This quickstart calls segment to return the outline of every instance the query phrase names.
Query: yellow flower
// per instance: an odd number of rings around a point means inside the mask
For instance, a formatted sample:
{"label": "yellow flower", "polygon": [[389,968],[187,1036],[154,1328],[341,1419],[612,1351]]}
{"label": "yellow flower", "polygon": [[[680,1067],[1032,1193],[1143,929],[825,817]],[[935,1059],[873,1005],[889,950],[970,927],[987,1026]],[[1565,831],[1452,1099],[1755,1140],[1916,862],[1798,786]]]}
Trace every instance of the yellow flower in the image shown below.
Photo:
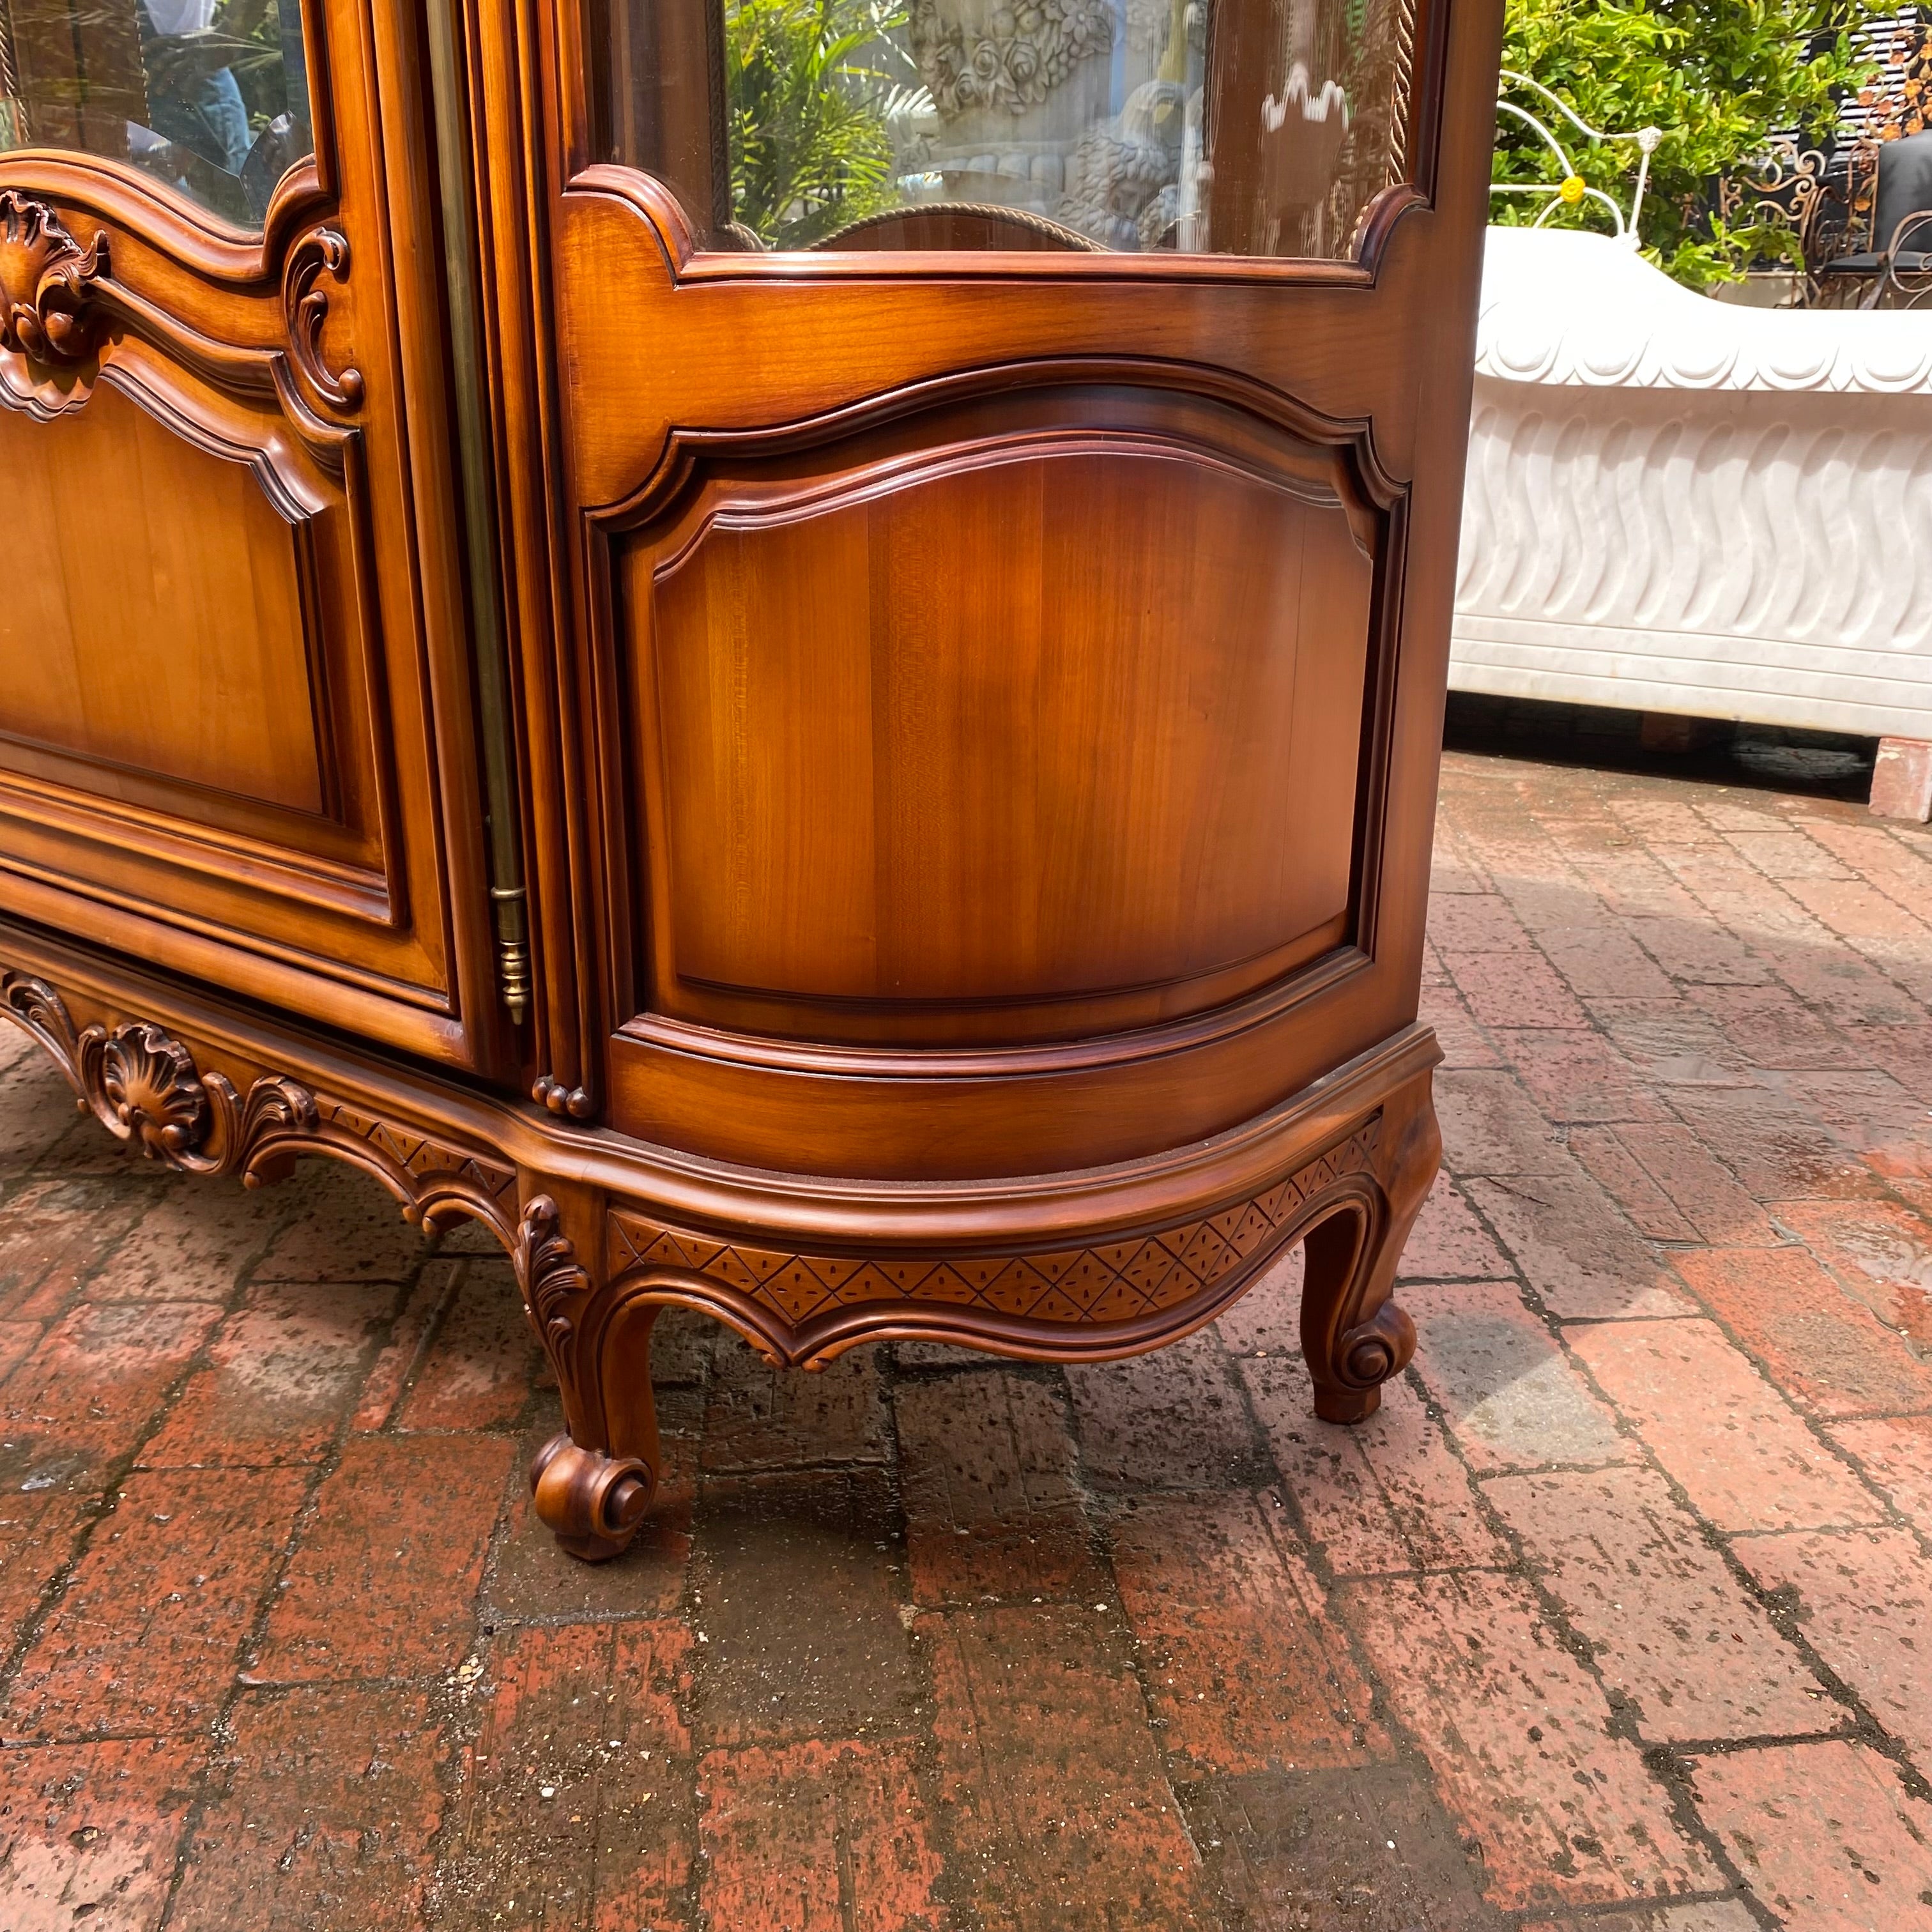
{"label": "yellow flower", "polygon": [[1581,177],[1573,174],[1566,178],[1562,183],[1558,190],[1558,198],[1565,204],[1574,206],[1580,203],[1585,196],[1586,184]]}

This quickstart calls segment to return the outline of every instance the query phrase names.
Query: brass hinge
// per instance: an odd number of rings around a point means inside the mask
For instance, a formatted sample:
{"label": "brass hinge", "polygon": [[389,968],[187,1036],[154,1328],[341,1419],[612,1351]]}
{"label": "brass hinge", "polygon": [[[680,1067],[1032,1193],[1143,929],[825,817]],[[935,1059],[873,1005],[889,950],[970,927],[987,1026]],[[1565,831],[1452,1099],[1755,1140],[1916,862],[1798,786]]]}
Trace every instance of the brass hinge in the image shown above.
{"label": "brass hinge", "polygon": [[522,886],[491,887],[490,894],[495,916],[498,981],[500,995],[514,1023],[521,1025],[527,1013],[532,994],[531,964],[528,942],[526,890]]}

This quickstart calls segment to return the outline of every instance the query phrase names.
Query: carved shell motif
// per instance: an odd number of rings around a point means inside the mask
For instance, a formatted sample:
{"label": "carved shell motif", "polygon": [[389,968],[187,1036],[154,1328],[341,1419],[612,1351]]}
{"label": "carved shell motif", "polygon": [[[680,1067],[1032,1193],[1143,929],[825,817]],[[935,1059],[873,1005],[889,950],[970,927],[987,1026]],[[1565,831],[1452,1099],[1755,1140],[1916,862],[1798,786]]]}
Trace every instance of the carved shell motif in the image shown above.
{"label": "carved shell motif", "polygon": [[109,1123],[153,1157],[171,1162],[196,1148],[208,1131],[211,1116],[208,1095],[189,1053],[182,1045],[150,1023],[136,1022],[122,1026],[100,1047],[100,1086]]}
{"label": "carved shell motif", "polygon": [[108,238],[98,234],[90,247],[82,249],[50,206],[14,190],[0,190],[0,345],[44,364],[71,363],[86,358],[93,347],[97,314],[92,286],[108,273]]}

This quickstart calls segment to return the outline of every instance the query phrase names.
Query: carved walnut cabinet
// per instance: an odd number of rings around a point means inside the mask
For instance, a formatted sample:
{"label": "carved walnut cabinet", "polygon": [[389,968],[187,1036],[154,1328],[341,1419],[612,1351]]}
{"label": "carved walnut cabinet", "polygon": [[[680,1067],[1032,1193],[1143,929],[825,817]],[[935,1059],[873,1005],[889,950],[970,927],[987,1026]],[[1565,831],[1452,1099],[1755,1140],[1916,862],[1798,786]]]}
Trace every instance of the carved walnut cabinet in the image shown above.
{"label": "carved walnut cabinet", "polygon": [[1418,991],[1500,10],[1489,0],[0,0],[0,958],[5,1016],[37,1036],[106,1128],[171,1167],[271,1182],[312,1154],[362,1166],[426,1226],[480,1219],[511,1252],[568,1422],[532,1470],[538,1510],[574,1555],[614,1554],[650,1507],[659,1468],[648,1348],[661,1309],[693,1305],[806,1369],[872,1338],[942,1337],[1018,1356],[1085,1360],[1148,1349],[1210,1320],[1296,1242],[1307,1252],[1300,1336],[1323,1418],[1359,1419],[1414,1346],[1390,1284],[1438,1154]]}

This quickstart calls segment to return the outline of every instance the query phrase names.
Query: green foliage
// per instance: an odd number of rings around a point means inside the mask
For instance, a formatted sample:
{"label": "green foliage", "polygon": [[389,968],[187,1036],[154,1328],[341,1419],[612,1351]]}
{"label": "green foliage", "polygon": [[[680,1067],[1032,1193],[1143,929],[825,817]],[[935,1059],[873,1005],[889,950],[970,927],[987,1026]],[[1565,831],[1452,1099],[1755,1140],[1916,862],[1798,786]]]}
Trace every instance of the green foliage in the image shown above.
{"label": "green foliage", "polygon": [[[1892,0],[1509,0],[1503,66],[1540,81],[1596,128],[1622,133],[1654,124],[1666,136],[1654,156],[1640,226],[1648,259],[1692,287],[1738,278],[1750,267],[1798,260],[1797,238],[1790,228],[1764,218],[1729,225],[1711,211],[1716,181],[1749,170],[1774,133],[1796,129],[1814,139],[1834,121],[1838,93],[1856,88],[1867,72],[1850,58],[1843,29],[1868,14],[1893,10]],[[1633,143],[1590,144],[1526,89],[1509,97],[1551,125],[1586,182],[1606,192],[1628,213],[1638,157]],[[1499,120],[1494,180],[1556,182],[1562,171],[1535,132],[1506,114]],[[1533,221],[1543,206],[1537,196],[1492,196],[1492,219],[1504,224]],[[1606,212],[1588,202],[1551,215],[1550,222],[1607,227]]]}
{"label": "green foliage", "polygon": [[872,62],[887,54],[886,37],[906,19],[884,0],[726,0],[727,63],[732,198],[735,218],[772,248],[800,248],[896,200],[887,113],[892,97],[888,76]]}

